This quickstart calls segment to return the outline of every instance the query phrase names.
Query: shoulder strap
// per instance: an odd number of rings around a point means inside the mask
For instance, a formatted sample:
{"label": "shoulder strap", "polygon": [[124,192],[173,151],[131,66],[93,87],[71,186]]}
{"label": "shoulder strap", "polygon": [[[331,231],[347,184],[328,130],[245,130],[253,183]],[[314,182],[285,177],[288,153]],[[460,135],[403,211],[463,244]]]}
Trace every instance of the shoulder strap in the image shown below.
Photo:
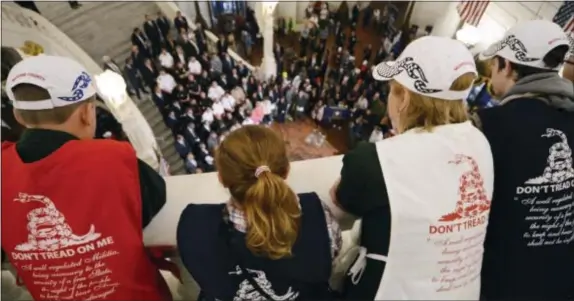
{"label": "shoulder strap", "polygon": [[267,300],[275,301],[274,299],[262,289],[260,285],[256,282],[248,271],[244,267],[243,259],[238,251],[235,247],[235,241],[233,238],[233,232],[234,230],[232,224],[228,221],[226,222],[227,228],[227,237],[226,239],[229,247],[231,260],[235,266],[237,266],[241,272],[241,277],[249,282],[254,289],[259,293]]}

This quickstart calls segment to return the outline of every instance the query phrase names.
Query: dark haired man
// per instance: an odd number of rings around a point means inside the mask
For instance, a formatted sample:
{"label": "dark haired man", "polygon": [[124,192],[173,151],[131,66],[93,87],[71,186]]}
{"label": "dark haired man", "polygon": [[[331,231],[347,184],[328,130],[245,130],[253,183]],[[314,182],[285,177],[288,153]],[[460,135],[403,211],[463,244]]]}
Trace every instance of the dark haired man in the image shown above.
{"label": "dark haired man", "polygon": [[519,23],[507,31],[503,39],[482,53],[480,58],[491,60],[491,82],[494,94],[501,100],[499,106],[478,111],[474,118],[475,124],[481,128],[490,143],[494,159],[495,173],[494,194],[485,244],[485,251],[482,273],[482,297],[486,300],[528,299],[569,300],[574,298],[574,177],[572,150],[574,146],[574,92],[572,84],[558,75],[558,71],[569,48],[567,36],[558,25],[546,20],[533,20]]}
{"label": "dark haired man", "polygon": [[6,93],[13,103],[15,119],[28,128],[17,143],[8,142],[2,143],[2,236],[1,245],[18,274],[35,300],[171,300],[171,295],[164,280],[143,246],[142,230],[166,203],[165,182],[152,168],[137,158],[131,145],[113,140],[93,140],[96,123],[96,90],[89,74],[80,64],[68,58],[43,55],[24,59],[12,68],[6,82]]}

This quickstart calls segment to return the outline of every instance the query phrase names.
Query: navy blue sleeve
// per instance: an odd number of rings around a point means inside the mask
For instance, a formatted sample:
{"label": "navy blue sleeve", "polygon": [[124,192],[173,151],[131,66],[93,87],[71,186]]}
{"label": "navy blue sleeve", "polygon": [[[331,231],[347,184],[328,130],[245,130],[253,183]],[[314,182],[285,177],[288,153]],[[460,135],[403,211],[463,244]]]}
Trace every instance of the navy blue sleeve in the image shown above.
{"label": "navy blue sleeve", "polygon": [[385,183],[375,144],[366,142],[362,142],[354,149],[346,154],[343,158],[343,166],[341,172],[341,180],[336,191],[336,196],[338,204],[345,211],[359,217],[362,217],[375,208],[383,206],[388,206],[388,197]]}

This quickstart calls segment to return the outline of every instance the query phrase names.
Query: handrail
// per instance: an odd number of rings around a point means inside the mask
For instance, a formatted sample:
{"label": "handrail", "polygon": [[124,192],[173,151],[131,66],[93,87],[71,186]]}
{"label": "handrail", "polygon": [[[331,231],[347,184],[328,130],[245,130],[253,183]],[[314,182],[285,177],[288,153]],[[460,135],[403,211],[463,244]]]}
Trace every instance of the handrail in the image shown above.
{"label": "handrail", "polygon": [[[33,11],[22,8],[14,4],[2,3],[2,31],[9,30],[9,32],[17,31],[20,34],[24,34],[28,35],[33,34],[43,36],[43,41],[49,41],[59,47],[50,46],[50,48],[59,49],[65,51],[64,53],[47,53],[52,54],[66,55],[73,58],[82,64],[90,74],[95,75],[103,72],[102,68],[78,45],[69,37],[47,19]],[[103,97],[102,97],[113,115],[123,126],[131,142],[138,141],[142,141],[141,145],[136,142],[133,146],[139,158],[143,160],[154,168],[158,168],[155,152],[153,150],[157,145],[151,128],[133,101],[128,97],[122,108],[116,108]],[[151,143],[146,143],[147,139],[151,139]]]}
{"label": "handrail", "polygon": [[[197,174],[166,177],[167,202],[162,209],[145,229],[143,234],[144,244],[148,246],[172,246],[176,244],[176,230],[179,217],[188,204],[219,204],[225,202],[229,199],[229,193],[220,183],[217,177],[217,173]],[[329,191],[339,176],[342,165],[342,156],[330,156],[321,158],[292,162],[287,182],[296,193],[315,192],[331,209],[334,214],[345,221],[341,228],[350,228],[350,217],[343,214],[332,204]]]}
{"label": "handrail", "polygon": [[[172,1],[157,1],[156,4],[166,17],[172,20],[176,17],[176,13],[182,10]],[[242,58],[239,54],[232,50],[228,48],[227,52],[230,56],[230,57],[236,61],[242,62],[250,71],[254,71],[257,67],[252,66],[251,64]],[[208,30],[204,29],[205,36],[209,39],[209,42],[212,42],[212,45],[215,45],[219,39],[215,34]],[[192,30],[196,30],[195,20],[191,18],[183,12],[181,12],[184,17],[188,20],[189,25]]]}

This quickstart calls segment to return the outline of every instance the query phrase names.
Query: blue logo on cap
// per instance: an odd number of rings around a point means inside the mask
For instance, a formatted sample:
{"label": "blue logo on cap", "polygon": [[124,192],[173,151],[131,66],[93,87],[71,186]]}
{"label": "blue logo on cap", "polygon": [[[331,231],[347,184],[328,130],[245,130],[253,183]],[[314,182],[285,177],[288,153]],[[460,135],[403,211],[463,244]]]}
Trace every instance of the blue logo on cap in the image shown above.
{"label": "blue logo on cap", "polygon": [[58,97],[58,99],[71,102],[77,101],[83,98],[85,94],[84,95],[84,90],[89,87],[90,84],[92,80],[90,76],[85,72],[82,72],[76,79],[71,90],[72,94],[72,96],[68,97]]}

